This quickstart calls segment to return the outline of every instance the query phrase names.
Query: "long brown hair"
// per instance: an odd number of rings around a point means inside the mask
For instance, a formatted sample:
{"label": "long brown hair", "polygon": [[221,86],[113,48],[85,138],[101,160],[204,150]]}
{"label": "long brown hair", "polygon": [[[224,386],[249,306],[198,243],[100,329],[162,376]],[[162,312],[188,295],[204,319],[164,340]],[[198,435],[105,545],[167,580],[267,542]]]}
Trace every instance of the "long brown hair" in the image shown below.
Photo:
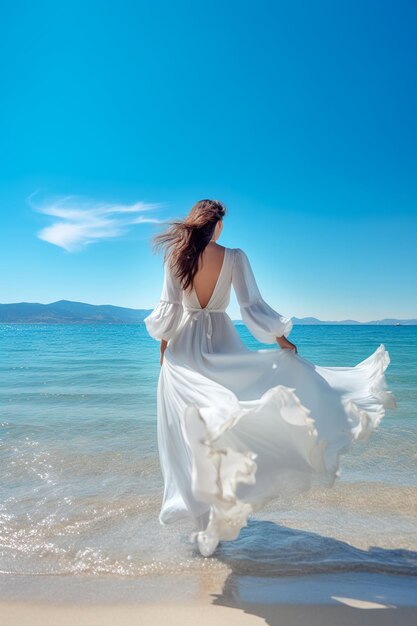
{"label": "long brown hair", "polygon": [[172,220],[168,222],[170,226],[163,232],[153,237],[153,245],[154,251],[164,247],[164,261],[168,261],[175,275],[179,278],[184,291],[193,284],[193,280],[198,268],[198,259],[211,239],[218,221],[223,219],[226,213],[226,208],[224,204],[217,200],[204,199],[197,202],[192,208],[184,220]]}

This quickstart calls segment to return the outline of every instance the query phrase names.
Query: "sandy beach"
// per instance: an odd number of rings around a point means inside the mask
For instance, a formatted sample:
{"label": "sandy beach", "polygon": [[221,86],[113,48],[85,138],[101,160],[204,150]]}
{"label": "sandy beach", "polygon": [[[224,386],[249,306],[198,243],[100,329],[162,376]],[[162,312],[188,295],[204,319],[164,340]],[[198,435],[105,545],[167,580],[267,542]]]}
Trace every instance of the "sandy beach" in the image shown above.
{"label": "sandy beach", "polygon": [[96,606],[87,608],[65,607],[46,607],[35,605],[8,605],[1,605],[2,626],[71,626],[76,623],[81,626],[109,626],[115,624],[119,626],[130,626],[137,623],[155,626],[168,622],[185,626],[193,626],[197,623],[201,626],[249,626],[261,624],[268,624],[279,626],[298,626],[305,624],[312,626],[332,626],[336,624],[364,626],[389,626],[401,623],[416,624],[417,613],[415,609],[405,608],[383,611],[359,611],[355,608],[343,607],[309,605],[305,606],[283,605],[276,607],[264,606],[261,612],[263,616],[256,616],[238,609],[215,607],[197,604],[192,606],[150,605],[145,606],[111,607]]}
{"label": "sandy beach", "polygon": [[[187,586],[181,594],[178,581],[170,577],[160,577],[151,581],[120,581],[93,580],[86,577],[63,577],[59,580],[43,576],[31,589],[32,599],[26,590],[25,579],[3,580],[2,589],[14,600],[0,602],[1,626],[50,626],[69,626],[75,623],[88,626],[117,624],[121,626],[140,623],[155,626],[168,621],[173,624],[204,626],[214,624],[221,626],[268,624],[272,626],[293,626],[304,624],[311,626],[354,625],[379,626],[417,623],[417,581],[415,577],[354,572],[285,577],[257,577],[233,575],[224,582],[208,579],[206,588],[200,586],[197,595],[191,598]],[[59,594],[63,598],[58,602],[55,598]],[[219,593],[211,592],[218,587]]]}

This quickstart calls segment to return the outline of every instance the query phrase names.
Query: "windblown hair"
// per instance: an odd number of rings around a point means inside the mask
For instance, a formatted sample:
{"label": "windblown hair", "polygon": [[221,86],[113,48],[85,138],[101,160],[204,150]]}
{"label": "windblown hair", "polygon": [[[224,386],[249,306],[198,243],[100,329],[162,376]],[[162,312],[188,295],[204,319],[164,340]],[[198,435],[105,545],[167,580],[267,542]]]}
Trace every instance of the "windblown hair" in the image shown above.
{"label": "windblown hair", "polygon": [[164,249],[164,261],[169,263],[172,271],[179,278],[183,289],[186,290],[192,286],[194,277],[198,270],[198,262],[200,256],[211,239],[218,221],[223,219],[226,213],[226,206],[217,200],[204,199],[197,202],[192,208],[184,220],[172,220],[168,222],[170,226],[163,232],[155,236],[153,240],[153,246],[154,250]]}

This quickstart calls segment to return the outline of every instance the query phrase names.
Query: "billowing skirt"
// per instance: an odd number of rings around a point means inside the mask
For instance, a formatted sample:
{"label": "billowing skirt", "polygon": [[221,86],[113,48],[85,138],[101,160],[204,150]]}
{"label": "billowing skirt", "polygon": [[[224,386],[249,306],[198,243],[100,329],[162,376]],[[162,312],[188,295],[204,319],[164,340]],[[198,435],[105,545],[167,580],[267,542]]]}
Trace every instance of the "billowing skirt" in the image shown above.
{"label": "billowing skirt", "polygon": [[159,519],[163,525],[184,517],[194,521],[195,529],[191,536],[204,556],[212,555],[220,540],[235,540],[251,513],[259,510],[272,499],[307,491],[316,482],[331,488],[340,473],[339,458],[355,440],[366,440],[379,424],[387,408],[396,408],[395,397],[387,388],[384,372],[391,361],[383,343],[370,356],[353,367],[320,367],[289,349],[247,350],[229,317],[219,314],[214,321],[211,337],[207,337],[197,323],[188,325],[167,345],[159,377],[157,395],[159,456],[164,482],[164,493]]}

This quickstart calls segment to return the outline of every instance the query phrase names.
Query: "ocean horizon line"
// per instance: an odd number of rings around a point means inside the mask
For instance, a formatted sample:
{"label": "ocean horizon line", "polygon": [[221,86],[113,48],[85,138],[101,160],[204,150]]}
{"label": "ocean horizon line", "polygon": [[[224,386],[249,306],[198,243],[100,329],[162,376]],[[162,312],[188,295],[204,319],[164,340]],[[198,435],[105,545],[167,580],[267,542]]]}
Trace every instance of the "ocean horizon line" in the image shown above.
{"label": "ocean horizon line", "polygon": [[[0,324],[142,324],[146,316],[150,314],[153,309],[136,308],[107,304],[97,305],[78,301],[64,300],[60,300],[49,303],[29,302],[0,303]],[[417,326],[417,318],[385,318],[366,321],[360,321],[348,318],[340,320],[325,320],[312,316],[297,317],[297,316],[290,317],[294,325],[365,325]],[[239,318],[232,318],[233,322],[239,324],[245,323]]]}

